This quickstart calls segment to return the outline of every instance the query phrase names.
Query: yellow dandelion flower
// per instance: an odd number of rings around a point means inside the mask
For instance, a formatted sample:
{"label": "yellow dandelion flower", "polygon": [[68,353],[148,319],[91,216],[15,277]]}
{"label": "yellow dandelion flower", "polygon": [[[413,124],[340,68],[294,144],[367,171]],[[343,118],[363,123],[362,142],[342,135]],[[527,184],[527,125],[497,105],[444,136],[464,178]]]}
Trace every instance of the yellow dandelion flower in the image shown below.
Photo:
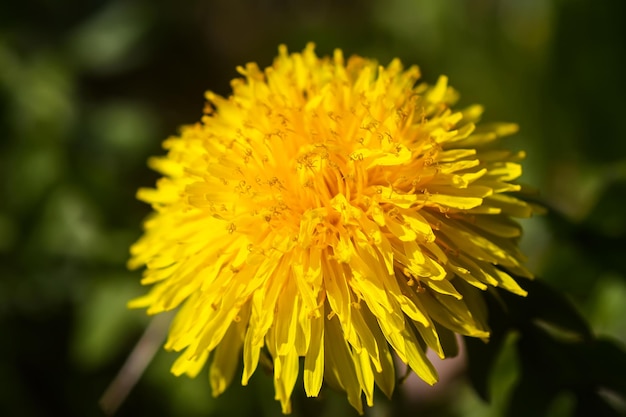
{"label": "yellow dandelion flower", "polygon": [[208,104],[201,122],[184,128],[179,136],[164,141],[168,156],[150,159],[149,165],[164,175],[153,189],[140,189],[138,198],[152,205],[154,213],[145,223],[145,234],[131,248],[130,268],[145,266],[142,283],[153,285],[148,294],[131,302],[131,307],[146,307],[149,315],[178,308],[165,348],[182,352],[171,371],[195,376],[208,360],[212,394],[219,395],[229,385],[243,356],[242,384],[247,384],[263,354],[273,362],[275,392],[284,413],[290,413],[290,398],[303,360],[303,385],[308,396],[317,396],[324,382],[346,391],[349,402],[362,413],[362,393],[371,407],[375,385],[391,396],[396,378],[392,354],[396,356],[430,385],[437,381],[436,371],[425,355],[426,347],[445,357],[441,339],[444,332],[484,338],[489,335],[480,291],[497,286],[523,296],[525,292],[508,273],[529,277],[516,243],[521,229],[511,217],[528,217],[533,208],[507,193],[521,189],[513,181],[520,176],[523,154],[493,148],[494,141],[517,130],[514,124],[476,125],[483,109],[479,106],[452,111],[457,95],[442,75],[434,85],[417,84],[420,74],[416,66],[404,69],[397,58],[385,67],[355,55],[346,61],[339,49],[332,57],[318,58],[311,43],[300,53],[289,54],[283,45],[272,66],[262,71],[253,62],[237,69],[243,78],[232,80],[233,93],[227,99],[208,91]]}

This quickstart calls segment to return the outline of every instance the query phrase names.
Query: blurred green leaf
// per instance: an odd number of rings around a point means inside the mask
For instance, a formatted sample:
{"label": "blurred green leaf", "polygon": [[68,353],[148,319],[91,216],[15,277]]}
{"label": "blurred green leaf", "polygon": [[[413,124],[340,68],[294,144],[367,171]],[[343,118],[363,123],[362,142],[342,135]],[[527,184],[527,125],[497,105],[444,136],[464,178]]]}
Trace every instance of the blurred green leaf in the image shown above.
{"label": "blurred green leaf", "polygon": [[489,391],[489,383],[493,368],[498,356],[503,346],[505,333],[492,333],[488,344],[479,339],[467,337],[464,339],[468,358],[468,376],[473,387],[482,399],[486,401],[491,401],[491,394]]}
{"label": "blurred green leaf", "polygon": [[587,224],[593,229],[606,236],[613,237],[622,237],[626,235],[626,216],[624,216],[623,200],[616,197],[626,195],[626,180],[622,177],[620,181],[609,183],[586,220]]}
{"label": "blurred green leaf", "polygon": [[587,364],[587,369],[583,370],[588,375],[590,382],[602,388],[607,389],[620,396],[626,401],[626,354],[623,346],[619,346],[616,342],[606,339],[599,339],[592,343],[581,345],[577,354],[579,362]]}
{"label": "blurred green leaf", "polygon": [[126,307],[129,300],[138,295],[139,286],[133,280],[134,274],[125,273],[121,275],[99,277],[94,279],[86,292],[81,295],[81,301],[78,305],[72,347],[72,355],[75,361],[82,367],[86,369],[96,369],[119,354],[121,348],[132,345],[132,338],[138,329],[146,325],[148,318],[141,312],[130,310]]}
{"label": "blurred green leaf", "polygon": [[553,289],[540,279],[523,281],[523,286],[528,292],[527,297],[519,297],[509,293],[500,293],[506,305],[512,308],[511,314],[518,324],[526,325],[531,321],[545,328],[551,329],[565,337],[570,337],[589,340],[593,337],[592,332],[588,324],[571,302],[561,293]]}
{"label": "blurred green leaf", "polygon": [[40,246],[42,250],[50,254],[61,255],[83,258],[93,258],[99,249],[98,243],[101,225],[101,214],[93,203],[88,199],[83,190],[75,187],[65,186],[57,189],[51,194],[42,210],[42,215],[38,231],[35,235],[32,244]]}
{"label": "blurred green leaf", "polygon": [[109,2],[88,20],[84,21],[80,27],[75,30],[70,39],[69,48],[73,57],[80,65],[97,72],[120,71],[137,62],[138,55],[142,55],[140,48],[140,41],[152,24],[152,8],[139,2],[121,1]]}
{"label": "blurred green leaf", "polygon": [[495,345],[487,347],[478,345],[475,341],[467,341],[470,379],[478,393],[485,399],[489,398],[487,383],[496,356],[501,344],[500,337],[508,332],[518,333],[517,348],[521,373],[514,387],[506,415],[514,417],[547,415],[548,409],[558,413],[561,407],[566,411],[570,404],[558,405],[559,398],[565,393],[570,393],[580,400],[573,406],[577,415],[585,415],[592,407],[599,407],[596,415],[619,416],[619,412],[607,399],[597,394],[602,390],[610,391],[621,405],[626,403],[626,351],[615,343],[606,339],[599,339],[594,336],[588,325],[569,301],[564,296],[537,279],[524,286],[530,292],[525,299],[499,290],[488,302]]}
{"label": "blurred green leaf", "polygon": [[566,392],[561,392],[556,395],[551,402],[548,407],[545,414],[550,417],[568,417],[572,416],[576,406],[577,400],[576,396],[570,392],[564,391]]}
{"label": "blurred green leaf", "polygon": [[118,100],[99,104],[89,115],[88,122],[89,131],[94,140],[98,141],[102,149],[107,152],[114,153],[115,157],[127,160],[135,158],[137,154],[141,155],[151,146],[154,139],[157,135],[157,121],[152,113],[146,106],[136,102]]}
{"label": "blurred green leaf", "polygon": [[12,196],[6,203],[10,210],[18,212],[32,207],[43,200],[46,194],[62,177],[66,168],[66,161],[63,153],[58,147],[51,145],[42,145],[44,146],[30,147],[14,152],[6,167],[8,176],[12,179],[6,183],[7,192]]}
{"label": "blurred green leaf", "polygon": [[626,302],[626,280],[623,276],[615,274],[608,274],[602,277],[601,284],[595,285],[592,291],[586,310],[591,323],[598,334],[613,335],[622,341],[622,343],[626,343]]}
{"label": "blurred green leaf", "polygon": [[0,212],[0,253],[7,252],[12,249],[18,237],[18,226],[14,220],[4,213]]}
{"label": "blurred green leaf", "polygon": [[37,51],[27,58],[5,51],[4,57],[0,45],[0,64],[4,61],[8,61],[8,69],[4,72],[0,70],[0,88],[6,90],[10,106],[8,110],[9,115],[7,119],[9,126],[19,134],[22,140],[32,145],[46,145],[62,143],[67,140],[68,134],[76,120],[76,109],[74,99],[74,81],[72,72],[67,64],[56,51],[42,50]]}

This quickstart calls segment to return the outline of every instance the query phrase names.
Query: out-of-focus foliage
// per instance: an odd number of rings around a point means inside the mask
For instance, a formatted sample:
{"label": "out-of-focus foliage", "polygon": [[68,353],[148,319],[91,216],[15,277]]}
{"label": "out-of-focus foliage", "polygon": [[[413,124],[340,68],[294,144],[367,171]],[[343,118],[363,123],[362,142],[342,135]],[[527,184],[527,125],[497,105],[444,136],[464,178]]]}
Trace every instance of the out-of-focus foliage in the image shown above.
{"label": "out-of-focus foliage", "polygon": [[[547,299],[532,295],[526,300],[507,297],[512,309],[503,312],[493,298],[493,344],[469,347],[469,373],[463,371],[464,361],[440,364],[444,377],[435,391],[407,383],[398,390],[392,402],[378,397],[371,415],[482,416],[523,415],[569,416],[593,409],[596,415],[625,415],[623,346],[626,342],[626,218],[623,207],[626,202],[626,101],[622,96],[626,88],[626,2],[579,0],[375,0],[338,2],[327,0],[193,0],[185,1],[109,0],[56,2],[29,0],[0,2],[0,234],[0,415],[41,416],[102,416],[97,403],[149,323],[143,312],[126,310],[126,300],[142,292],[138,274],[125,270],[128,246],[140,235],[140,223],[150,209],[133,198],[137,187],[152,185],[156,177],[144,164],[148,156],[162,153],[160,142],[182,125],[199,119],[205,89],[228,95],[235,66],[252,60],[267,66],[281,42],[298,51],[309,41],[317,42],[319,54],[330,53],[335,47],[388,62],[394,56],[421,67],[424,79],[431,82],[442,72],[462,94],[462,103],[481,102],[487,109],[485,119],[519,122],[522,132],[508,141],[511,147],[528,151],[524,179],[538,190],[550,213],[526,223],[523,245],[531,267],[544,283],[537,292],[546,284],[555,289]],[[273,400],[272,378],[258,371],[248,388],[234,384],[220,399],[210,398],[207,378],[176,378],[167,371],[176,356],[160,350],[117,415],[196,416],[278,415],[280,406]],[[297,387],[293,415],[354,415],[344,398],[327,389],[318,400],[305,399]]]}

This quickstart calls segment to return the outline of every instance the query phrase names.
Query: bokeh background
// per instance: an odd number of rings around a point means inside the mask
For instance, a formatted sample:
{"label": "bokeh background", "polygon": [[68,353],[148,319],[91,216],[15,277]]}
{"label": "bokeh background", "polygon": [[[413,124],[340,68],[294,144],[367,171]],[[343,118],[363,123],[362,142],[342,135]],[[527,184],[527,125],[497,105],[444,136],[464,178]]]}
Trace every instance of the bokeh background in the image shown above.
{"label": "bokeh background", "polygon": [[[626,201],[626,2],[583,0],[189,0],[182,2],[159,0],[2,0],[0,10],[0,416],[101,416],[98,402],[150,322],[143,312],[126,310],[126,301],[144,291],[139,284],[140,273],[125,270],[129,246],[141,233],[140,225],[150,208],[134,199],[137,187],[153,185],[157,175],[145,167],[148,156],[162,154],[161,141],[201,115],[206,89],[228,95],[236,65],[256,60],[262,67],[270,64],[281,42],[298,51],[309,41],[316,42],[318,54],[330,54],[334,48],[378,59],[383,65],[396,55],[406,64],[419,64],[425,81],[433,82],[443,73],[461,94],[461,104],[482,103],[487,109],[484,120],[519,122],[522,131],[505,142],[506,146],[528,151],[523,180],[538,189],[549,214],[526,222],[523,245],[535,274],[569,298],[596,334],[626,344],[626,217],[623,212]],[[281,412],[273,397],[271,376],[258,370],[249,387],[243,388],[236,381],[220,399],[211,398],[206,371],[194,380],[173,377],[168,370],[176,355],[160,350],[117,413],[121,416],[274,416]],[[519,376],[521,366],[512,343],[505,342],[488,379],[493,401],[485,403],[468,382],[463,359],[448,367],[441,387],[432,391],[406,384],[391,402],[381,397],[367,415],[501,416]],[[304,399],[300,383],[294,394],[294,415],[356,415],[342,395],[325,389],[321,400]],[[577,399],[566,393],[548,404],[544,416],[569,416]]]}

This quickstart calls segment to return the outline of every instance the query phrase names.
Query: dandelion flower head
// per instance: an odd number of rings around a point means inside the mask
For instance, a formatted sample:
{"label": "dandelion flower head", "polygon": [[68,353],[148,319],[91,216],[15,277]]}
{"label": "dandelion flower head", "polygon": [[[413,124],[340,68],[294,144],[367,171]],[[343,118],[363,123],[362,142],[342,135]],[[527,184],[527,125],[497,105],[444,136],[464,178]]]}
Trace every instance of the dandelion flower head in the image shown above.
{"label": "dandelion flower head", "polygon": [[140,189],[137,196],[155,209],[145,223],[145,233],[131,248],[130,268],[145,267],[142,283],[153,285],[147,294],[131,302],[131,307],[145,307],[150,315],[177,308],[165,348],[182,352],[172,367],[173,374],[196,376],[207,361],[213,395],[221,394],[234,378],[242,358],[241,384],[246,385],[263,357],[272,362],[275,392],[285,414],[291,412],[290,398],[300,371],[307,396],[317,396],[324,382],[346,392],[349,402],[362,413],[362,397],[372,406],[375,386],[390,397],[396,382],[395,355],[429,385],[437,381],[436,371],[424,352],[428,348],[445,358],[444,340],[455,333],[482,338],[489,337],[481,291],[497,286],[517,294],[526,295],[511,275],[530,277],[517,244],[521,229],[513,218],[530,216],[533,208],[509,193],[521,190],[514,181],[521,175],[521,153],[494,148],[498,138],[516,132],[515,124],[479,124],[481,105],[453,110],[457,95],[442,75],[434,85],[419,83],[420,73],[416,66],[405,69],[397,58],[385,67],[356,55],[346,60],[339,49],[330,57],[319,58],[310,43],[301,53],[290,53],[282,45],[273,65],[261,71],[254,62],[236,70],[243,76],[232,81],[232,94],[228,99],[208,91],[205,112],[200,123],[183,127],[179,136],[164,141],[167,156],[149,159],[150,166],[164,175],[153,189]]}

